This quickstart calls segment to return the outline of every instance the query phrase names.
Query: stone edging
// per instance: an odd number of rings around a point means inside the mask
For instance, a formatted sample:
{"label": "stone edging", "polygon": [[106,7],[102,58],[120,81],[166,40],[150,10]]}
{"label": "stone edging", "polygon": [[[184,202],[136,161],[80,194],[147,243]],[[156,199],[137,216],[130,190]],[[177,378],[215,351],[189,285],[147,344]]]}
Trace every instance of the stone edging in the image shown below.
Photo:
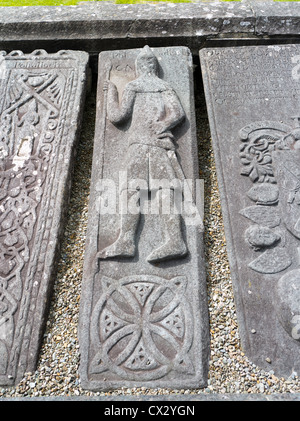
{"label": "stone edging", "polygon": [[238,2],[200,1],[193,3],[161,3],[120,5],[109,2],[83,2],[76,6],[38,7],[0,7],[0,49],[9,50],[20,49],[27,53],[37,48],[45,48],[49,53],[62,49],[82,49],[93,55],[105,49],[138,48],[148,42],[151,46],[186,45],[196,53],[203,46],[211,46],[210,42],[222,43],[226,42],[254,43],[269,40],[273,42],[300,42],[300,2],[280,2],[252,0],[245,0]]}
{"label": "stone edging", "polygon": [[277,393],[268,395],[264,394],[226,394],[213,393],[209,394],[199,394],[195,395],[187,394],[153,395],[121,395],[113,396],[115,395],[97,396],[62,396],[28,397],[0,398],[1,403],[11,401],[15,402],[34,401],[79,401],[83,402],[92,401],[104,402],[115,401],[123,402],[160,401],[168,402],[175,401],[189,402],[208,401],[221,401],[225,402],[232,401],[236,402],[239,401],[300,401],[300,393],[285,393],[281,394]]}

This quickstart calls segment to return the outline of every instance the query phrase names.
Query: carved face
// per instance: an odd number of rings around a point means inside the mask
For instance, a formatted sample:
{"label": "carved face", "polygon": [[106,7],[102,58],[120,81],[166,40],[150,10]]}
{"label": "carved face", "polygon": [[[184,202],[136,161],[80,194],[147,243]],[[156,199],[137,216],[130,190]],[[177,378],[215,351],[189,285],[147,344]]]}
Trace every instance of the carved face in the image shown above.
{"label": "carved face", "polygon": [[139,76],[143,74],[155,74],[155,76],[158,72],[158,65],[157,61],[155,57],[142,57],[137,61],[136,66],[137,73]]}
{"label": "carved face", "polygon": [[136,69],[138,76],[142,75],[143,74],[155,74],[155,76],[158,72],[158,63],[157,59],[150,49],[149,46],[146,50],[145,47],[140,54],[138,56],[136,62]]}

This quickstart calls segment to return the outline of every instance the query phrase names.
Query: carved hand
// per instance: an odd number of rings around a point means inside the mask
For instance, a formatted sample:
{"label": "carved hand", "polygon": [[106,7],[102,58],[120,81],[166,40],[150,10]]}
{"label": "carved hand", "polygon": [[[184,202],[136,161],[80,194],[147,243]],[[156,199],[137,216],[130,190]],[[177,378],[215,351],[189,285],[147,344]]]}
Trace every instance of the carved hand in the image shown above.
{"label": "carved hand", "polygon": [[103,91],[107,91],[112,89],[113,90],[117,90],[116,86],[110,81],[108,80],[104,82],[103,85]]}
{"label": "carved hand", "polygon": [[155,127],[155,131],[159,138],[163,137],[165,136],[165,132],[167,128],[167,126],[164,121],[160,121],[158,119],[154,126]]}

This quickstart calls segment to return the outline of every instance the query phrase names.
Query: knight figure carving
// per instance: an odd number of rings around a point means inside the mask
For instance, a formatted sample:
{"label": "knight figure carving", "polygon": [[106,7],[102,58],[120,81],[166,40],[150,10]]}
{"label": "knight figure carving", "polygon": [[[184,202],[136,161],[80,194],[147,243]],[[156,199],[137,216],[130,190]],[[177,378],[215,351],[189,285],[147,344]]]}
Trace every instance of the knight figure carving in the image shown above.
{"label": "knight figure carving", "polygon": [[[109,80],[104,85],[104,90],[107,90],[107,119],[122,131],[123,124],[129,124],[129,128],[124,133],[123,141],[128,143],[127,154],[122,165],[127,174],[128,182],[121,186],[121,192],[125,195],[127,203],[133,200],[139,190],[144,188],[135,181],[137,180],[145,182],[151,198],[156,194],[161,194],[161,186],[157,184],[157,180],[166,180],[171,183],[174,179],[178,178],[178,172],[182,171],[175,152],[175,137],[171,130],[180,125],[185,118],[185,113],[176,92],[167,82],[158,77],[159,64],[157,58],[147,45],[142,50],[137,57],[135,67],[137,78],[127,83],[120,102],[118,88]],[[153,250],[146,260],[152,263],[185,256],[188,250],[182,234],[181,215],[175,212],[163,213],[160,210],[158,218],[162,227],[163,243]],[[136,234],[140,221],[141,209],[133,213],[121,211],[121,225],[118,238],[111,244],[98,252],[96,258],[104,259],[114,257],[133,257],[136,252]],[[170,196],[170,203],[174,203],[174,191],[171,187],[168,192]]]}

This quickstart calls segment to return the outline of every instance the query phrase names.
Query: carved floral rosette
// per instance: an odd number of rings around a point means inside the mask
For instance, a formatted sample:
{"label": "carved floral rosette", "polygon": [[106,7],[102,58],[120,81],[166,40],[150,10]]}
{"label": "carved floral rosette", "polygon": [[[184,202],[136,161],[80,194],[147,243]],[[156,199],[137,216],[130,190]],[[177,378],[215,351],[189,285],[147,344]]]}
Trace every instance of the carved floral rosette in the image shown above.
{"label": "carved floral rosette", "polygon": [[79,75],[84,73],[87,62],[87,55],[64,51],[49,55],[44,50],[38,50],[28,56],[17,50],[9,54],[0,51],[0,213],[0,384],[14,384],[24,373],[26,369],[33,370],[36,361],[40,329],[48,296],[50,278],[56,248],[63,202],[63,194],[69,170],[69,161],[74,143],[76,131],[70,133],[65,121],[75,119],[79,109],[83,79],[79,80]]}
{"label": "carved floral rosette", "polygon": [[252,222],[245,232],[245,239],[249,246],[260,255],[247,264],[251,269],[262,274],[275,274],[284,272],[275,287],[274,302],[275,311],[281,324],[294,340],[300,341],[300,269],[294,267],[299,265],[299,248],[295,247],[293,251],[288,246],[290,236],[300,240],[300,129],[297,127],[293,129],[282,122],[270,121],[262,121],[250,124],[240,130],[240,138],[242,142],[240,146],[240,157],[242,165],[241,174],[249,177],[254,184],[247,193],[248,198],[255,204],[241,210],[240,214]]}

